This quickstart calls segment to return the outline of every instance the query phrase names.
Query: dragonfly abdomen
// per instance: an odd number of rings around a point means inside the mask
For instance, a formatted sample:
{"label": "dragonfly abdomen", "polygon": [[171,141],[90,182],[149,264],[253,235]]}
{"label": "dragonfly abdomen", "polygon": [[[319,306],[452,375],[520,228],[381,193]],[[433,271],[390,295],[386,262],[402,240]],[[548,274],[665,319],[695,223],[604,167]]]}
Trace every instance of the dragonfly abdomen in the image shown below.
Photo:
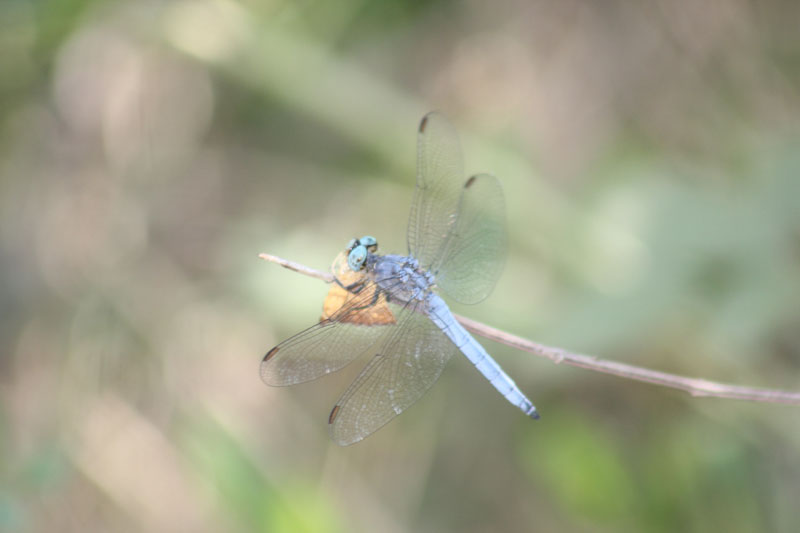
{"label": "dragonfly abdomen", "polygon": [[476,340],[457,322],[444,301],[437,294],[430,294],[429,298],[430,308],[430,317],[436,324],[497,390],[511,403],[516,406],[531,418],[538,419],[539,415],[535,407],[514,382]]}

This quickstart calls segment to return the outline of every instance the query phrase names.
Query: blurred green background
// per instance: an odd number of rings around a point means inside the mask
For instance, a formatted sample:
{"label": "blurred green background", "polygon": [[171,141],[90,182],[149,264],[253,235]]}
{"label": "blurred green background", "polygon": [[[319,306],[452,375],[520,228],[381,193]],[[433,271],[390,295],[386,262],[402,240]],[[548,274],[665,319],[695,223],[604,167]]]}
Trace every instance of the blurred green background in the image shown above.
{"label": "blurred green background", "polygon": [[534,424],[505,402],[464,359],[453,360],[438,384],[408,412],[362,443],[341,450],[327,437],[326,416],[359,365],[320,381],[287,389],[271,389],[260,382],[257,364],[270,347],[318,319],[326,285],[256,259],[266,251],[324,270],[351,237],[373,233],[385,252],[404,252],[406,219],[413,189],[417,122],[431,108],[446,113],[462,134],[467,172],[491,171],[501,179],[507,195],[511,248],[505,274],[487,302],[455,311],[539,342],[666,371],[753,386],[800,389],[800,32],[800,4],[793,2],[526,2],[216,1],[1,0],[0,19],[0,531],[492,532],[496,531],[796,531],[800,522],[800,411],[796,407],[707,399],[551,363],[490,342],[482,342],[537,405],[543,419]]}

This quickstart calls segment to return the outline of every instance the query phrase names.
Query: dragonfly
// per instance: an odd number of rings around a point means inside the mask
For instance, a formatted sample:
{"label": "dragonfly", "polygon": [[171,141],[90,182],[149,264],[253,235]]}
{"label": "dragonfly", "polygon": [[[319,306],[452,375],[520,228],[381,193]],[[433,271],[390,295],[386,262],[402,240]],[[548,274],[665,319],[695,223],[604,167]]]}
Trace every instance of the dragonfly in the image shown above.
{"label": "dragonfly", "polygon": [[424,116],[418,127],[417,175],[407,230],[408,255],[379,254],[377,240],[371,236],[352,239],[332,264],[334,282],[323,305],[321,321],[272,348],[262,359],[260,370],[262,380],[269,385],[282,386],[306,382],[341,369],[361,356],[371,357],[329,413],[328,426],[332,440],[343,447],[361,441],[411,406],[436,382],[449,359],[456,353],[464,354],[502,396],[534,420],[540,417],[534,405],[480,344],[458,323],[437,289],[460,303],[475,304],[489,296],[504,266],[507,243],[504,194],[498,179],[488,174],[476,174],[464,181],[463,158],[456,130],[443,115],[433,111]]}

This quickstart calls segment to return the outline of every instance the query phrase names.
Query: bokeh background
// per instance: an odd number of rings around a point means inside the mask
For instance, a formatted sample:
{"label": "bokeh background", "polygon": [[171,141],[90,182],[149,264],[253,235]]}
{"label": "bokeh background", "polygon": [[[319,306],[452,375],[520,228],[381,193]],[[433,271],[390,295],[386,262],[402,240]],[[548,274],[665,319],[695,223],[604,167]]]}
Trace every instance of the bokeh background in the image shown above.
{"label": "bokeh background", "polygon": [[800,522],[800,410],[796,407],[710,399],[554,364],[488,341],[483,343],[537,404],[543,419],[534,424],[505,402],[465,360],[453,360],[436,387],[403,415],[361,444],[342,449],[329,442],[325,417],[359,365],[320,381],[290,388],[269,388],[259,380],[258,363],[270,346],[316,321],[327,286],[256,258],[266,251],[324,270],[351,237],[373,233],[384,251],[404,252],[406,219],[414,183],[416,126],[423,113],[436,108],[450,117],[462,135],[468,172],[490,171],[500,178],[507,194],[511,249],[504,275],[489,300],[458,312],[536,341],[643,366],[734,383],[797,390],[800,386],[800,34],[797,2],[588,1],[424,2],[205,0],[182,1],[2,0],[0,9],[0,531],[492,532],[496,531],[796,531]]}

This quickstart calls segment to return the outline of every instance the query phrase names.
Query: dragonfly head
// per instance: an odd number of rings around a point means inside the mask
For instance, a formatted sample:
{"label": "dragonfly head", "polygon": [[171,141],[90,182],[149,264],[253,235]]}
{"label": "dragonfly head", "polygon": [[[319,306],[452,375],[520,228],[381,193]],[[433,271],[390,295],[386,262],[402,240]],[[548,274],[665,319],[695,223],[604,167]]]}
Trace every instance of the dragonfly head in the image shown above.
{"label": "dragonfly head", "polygon": [[377,249],[377,240],[371,236],[365,236],[359,239],[352,239],[348,244],[348,266],[354,271],[358,271],[362,269],[369,253],[374,253]]}

